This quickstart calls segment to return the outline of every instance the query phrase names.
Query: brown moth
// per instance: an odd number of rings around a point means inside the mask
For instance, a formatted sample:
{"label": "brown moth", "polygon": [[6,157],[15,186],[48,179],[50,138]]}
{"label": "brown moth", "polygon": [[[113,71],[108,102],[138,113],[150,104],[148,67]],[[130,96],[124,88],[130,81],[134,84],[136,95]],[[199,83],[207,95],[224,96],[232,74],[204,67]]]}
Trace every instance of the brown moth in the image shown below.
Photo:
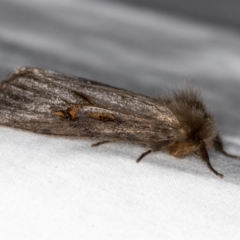
{"label": "brown moth", "polygon": [[0,84],[0,124],[44,134],[63,136],[70,136],[91,138],[100,141],[92,146],[97,146],[103,143],[125,141],[139,144],[149,149],[137,158],[137,163],[149,153],[157,151],[167,151],[170,155],[180,158],[190,154],[194,154],[206,162],[210,170],[220,177],[224,176],[211,166],[207,150],[214,149],[229,157],[238,158],[224,151],[222,142],[215,126],[215,121],[204,105],[198,92],[190,88],[178,92],[174,92],[171,97],[163,98],[152,98],[89,80],[38,68],[24,67],[18,69]]}

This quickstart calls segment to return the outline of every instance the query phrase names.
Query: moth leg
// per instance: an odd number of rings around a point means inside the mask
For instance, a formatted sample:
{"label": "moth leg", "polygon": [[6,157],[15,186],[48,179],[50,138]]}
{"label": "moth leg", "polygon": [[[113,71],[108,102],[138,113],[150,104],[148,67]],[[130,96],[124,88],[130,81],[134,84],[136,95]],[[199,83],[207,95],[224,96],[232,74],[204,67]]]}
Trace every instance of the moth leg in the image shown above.
{"label": "moth leg", "polygon": [[228,157],[238,159],[240,159],[240,156],[233,155],[228,153],[224,150],[222,141],[220,137],[221,136],[217,136],[215,139],[214,146],[216,151],[217,151]]}
{"label": "moth leg", "polygon": [[208,153],[205,147],[205,143],[202,141],[200,145],[200,147],[199,151],[201,159],[205,162],[206,162],[208,167],[213,173],[222,178],[223,176],[224,175],[220,173],[215,170],[211,164],[210,161]]}
{"label": "moth leg", "polygon": [[240,156],[233,155],[228,153],[223,149],[217,151],[219,151],[219,152],[226,156],[231,158],[240,159]]}
{"label": "moth leg", "polygon": [[111,141],[100,141],[102,142],[98,142],[91,145],[93,147],[95,147],[103,144],[113,142]]}
{"label": "moth leg", "polygon": [[152,152],[151,148],[150,150],[147,151],[141,154],[140,156],[136,161],[137,163],[141,161],[141,159]]}

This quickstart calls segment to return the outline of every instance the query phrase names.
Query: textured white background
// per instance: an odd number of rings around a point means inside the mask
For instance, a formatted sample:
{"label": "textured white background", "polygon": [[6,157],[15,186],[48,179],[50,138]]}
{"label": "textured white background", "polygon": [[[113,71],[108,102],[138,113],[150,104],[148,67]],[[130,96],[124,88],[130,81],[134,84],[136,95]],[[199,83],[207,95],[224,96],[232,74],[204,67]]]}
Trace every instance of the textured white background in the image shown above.
{"label": "textured white background", "polygon": [[[97,148],[91,148],[92,141],[49,137],[7,128],[1,126],[0,131],[1,160],[0,165],[0,240],[21,239],[144,239],[240,239],[240,209],[240,161],[229,159],[215,153],[211,153],[211,162],[217,170],[225,174],[225,178],[221,179],[210,172],[203,162],[192,157],[179,160],[162,153],[156,153],[148,156],[138,165],[134,160],[146,149],[130,144],[107,144]],[[209,26],[146,10],[102,1],[62,1],[26,1],[0,0],[0,74],[2,80],[13,68],[24,65],[41,67],[86,77],[153,96],[165,94],[172,88],[182,85],[184,79],[191,80],[193,84],[201,88],[205,102],[215,115],[228,152],[240,155],[240,113],[240,40],[239,33],[225,28]]]}

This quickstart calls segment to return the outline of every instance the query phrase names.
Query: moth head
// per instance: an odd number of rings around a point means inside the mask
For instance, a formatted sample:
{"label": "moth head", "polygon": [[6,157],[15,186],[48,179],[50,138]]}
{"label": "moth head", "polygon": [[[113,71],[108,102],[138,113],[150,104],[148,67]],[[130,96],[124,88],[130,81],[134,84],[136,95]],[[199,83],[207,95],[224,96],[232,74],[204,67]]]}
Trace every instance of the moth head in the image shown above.
{"label": "moth head", "polygon": [[202,101],[199,91],[195,90],[190,87],[185,89],[177,92],[174,92],[173,96],[165,100],[167,106],[172,112],[177,119],[179,123],[179,127],[184,133],[183,140],[192,143],[189,145],[199,145],[203,140],[205,143],[207,148],[212,148],[215,137],[216,139],[217,134],[215,121],[213,117],[207,110]]}
{"label": "moth head", "polygon": [[215,121],[211,114],[207,111],[204,105],[200,96],[199,92],[190,88],[186,88],[188,89],[180,91],[174,93],[173,97],[166,100],[166,106],[170,109],[177,119],[179,123],[179,127],[183,134],[179,137],[179,141],[173,142],[169,149],[171,155],[177,157],[183,157],[189,154],[194,154],[198,156],[207,163],[209,167],[216,175],[223,176],[215,170],[214,170],[210,163],[208,154],[208,150],[214,147],[215,142],[218,135],[216,130]]}

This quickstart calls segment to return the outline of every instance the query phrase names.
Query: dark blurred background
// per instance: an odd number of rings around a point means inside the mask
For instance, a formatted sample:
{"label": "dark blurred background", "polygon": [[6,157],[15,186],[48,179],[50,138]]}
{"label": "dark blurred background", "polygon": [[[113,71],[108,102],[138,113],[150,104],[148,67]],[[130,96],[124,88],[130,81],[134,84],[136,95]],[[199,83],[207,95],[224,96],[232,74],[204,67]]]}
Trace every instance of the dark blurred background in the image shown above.
{"label": "dark blurred background", "polygon": [[200,0],[202,1],[196,0],[151,0],[147,1],[141,0],[114,0],[117,2],[123,3],[151,10],[151,11],[162,12],[173,15],[173,16],[182,17],[191,20],[198,21],[226,27],[234,29],[239,32],[240,26],[240,2],[236,0]]}

